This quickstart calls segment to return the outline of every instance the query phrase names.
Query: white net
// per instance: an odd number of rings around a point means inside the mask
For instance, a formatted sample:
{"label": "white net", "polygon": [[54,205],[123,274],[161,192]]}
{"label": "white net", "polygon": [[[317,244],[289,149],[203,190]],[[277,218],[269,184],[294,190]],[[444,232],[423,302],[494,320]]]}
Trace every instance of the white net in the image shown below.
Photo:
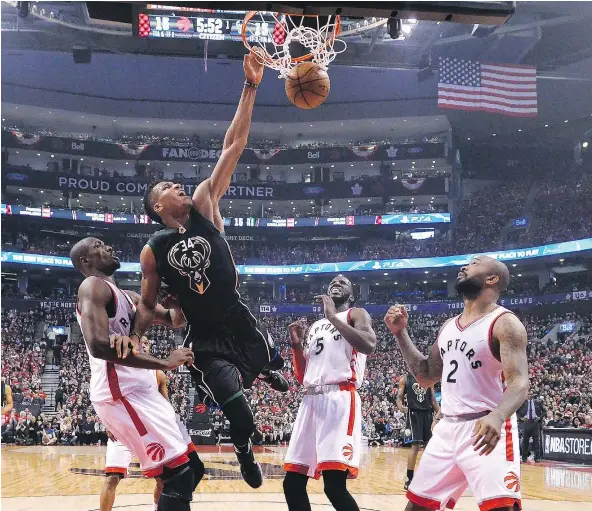
{"label": "white net", "polygon": [[[279,72],[279,78],[285,78],[293,67],[304,61],[312,61],[326,71],[329,65],[335,58],[337,54],[346,50],[346,43],[342,40],[337,38],[340,28],[340,21],[339,16],[330,16],[323,19],[323,24],[318,16],[288,16],[283,14],[258,11],[252,16],[248,15],[242,28],[243,41],[248,49],[259,48],[263,51],[258,53],[266,66]],[[293,57],[290,53],[290,43],[299,42],[309,52],[299,57]],[[316,28],[304,26],[316,23]]]}

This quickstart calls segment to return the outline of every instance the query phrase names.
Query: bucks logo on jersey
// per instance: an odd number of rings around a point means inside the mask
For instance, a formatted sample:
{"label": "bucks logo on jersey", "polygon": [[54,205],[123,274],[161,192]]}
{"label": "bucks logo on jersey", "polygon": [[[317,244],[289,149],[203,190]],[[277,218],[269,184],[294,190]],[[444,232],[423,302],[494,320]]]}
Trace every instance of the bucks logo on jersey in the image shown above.
{"label": "bucks logo on jersey", "polygon": [[168,251],[168,261],[170,265],[178,271],[180,275],[189,277],[189,285],[192,290],[203,295],[211,284],[205,273],[210,264],[211,246],[207,240],[200,236],[196,236],[178,242]]}
{"label": "bucks logo on jersey", "polygon": [[416,396],[417,400],[419,403],[423,403],[424,400],[427,392],[427,389],[422,388],[416,381],[412,386],[412,389]]}

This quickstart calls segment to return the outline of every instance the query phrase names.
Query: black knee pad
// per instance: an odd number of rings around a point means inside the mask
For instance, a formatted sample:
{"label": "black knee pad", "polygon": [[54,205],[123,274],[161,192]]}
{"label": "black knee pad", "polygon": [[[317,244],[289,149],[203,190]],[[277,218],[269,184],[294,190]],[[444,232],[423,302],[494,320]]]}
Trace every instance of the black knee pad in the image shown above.
{"label": "black knee pad", "polygon": [[194,474],[191,467],[188,463],[178,472],[163,480],[164,483],[163,490],[159,503],[159,511],[175,511],[179,509],[184,509],[183,504],[189,509],[189,504],[192,500],[192,495],[194,487]]}
{"label": "black knee pad", "polygon": [[190,464],[193,471],[194,479],[193,489],[195,490],[199,483],[202,479],[205,473],[205,467],[203,463],[196,452],[192,451],[188,456],[190,460]]}

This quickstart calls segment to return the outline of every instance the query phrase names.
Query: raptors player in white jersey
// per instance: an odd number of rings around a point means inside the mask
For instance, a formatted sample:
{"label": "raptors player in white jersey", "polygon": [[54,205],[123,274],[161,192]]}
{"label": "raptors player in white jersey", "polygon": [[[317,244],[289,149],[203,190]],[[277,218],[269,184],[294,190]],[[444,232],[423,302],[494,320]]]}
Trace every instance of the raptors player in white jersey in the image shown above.
{"label": "raptors player in white jersey", "polygon": [[[159,504],[159,511],[189,511],[193,490],[203,475],[190,461],[187,454],[187,445],[180,432],[172,405],[156,390],[154,370],[172,370],[184,364],[193,363],[193,351],[187,348],[174,350],[167,359],[159,359],[136,349],[128,353],[128,345],[117,344],[120,340],[129,338],[139,297],[136,293],[123,291],[115,285],[113,275],[120,266],[119,260],[114,254],[112,248],[95,238],[85,238],[74,245],[70,253],[73,265],[86,277],[78,289],[77,304],[77,316],[89,356],[91,370],[90,397],[93,407],[108,430],[132,452],[138,457],[142,471],[146,477],[160,477],[163,481],[163,491]],[[153,322],[177,328],[185,323],[182,313],[175,309],[166,309],[159,305]]]}
{"label": "raptors player in white jersey", "polygon": [[[108,437],[106,455],[105,474],[106,478],[100,496],[100,511],[112,511],[117,487],[121,479],[127,476],[130,465],[132,461],[133,454],[126,446],[114,437],[111,432],[107,431]],[[159,370],[155,371],[151,371],[154,375],[154,383],[162,396],[169,400],[166,374],[162,371]],[[184,424],[180,420],[177,415],[177,422],[181,433],[187,445],[187,451],[190,458],[194,455],[197,456],[195,447]],[[164,484],[162,478],[155,478],[156,483],[154,491],[154,511],[158,511],[158,505],[163,489]],[[150,353],[150,342],[144,335],[141,340],[141,344],[144,352]]]}
{"label": "raptors player in white jersey", "polygon": [[283,485],[289,511],[311,511],[306,488],[309,477],[319,478],[323,474],[324,490],[334,508],[339,511],[354,511],[360,509],[346,488],[346,478],[357,478],[361,451],[361,402],[357,391],[363,380],[367,355],[375,351],[376,337],[372,328],[370,315],[363,309],[351,307],[354,300],[352,283],[340,274],[329,285],[328,294],[317,297],[323,304],[325,317],[312,325],[308,332],[306,347],[304,341],[306,326],[302,320],[290,325],[289,329],[294,358],[294,369],[296,377],[305,388],[305,395],[299,409],[291,437],[284,467],[287,473]]}
{"label": "raptors player in white jersey", "polygon": [[437,424],[407,493],[409,501],[406,511],[439,510],[453,507],[468,486],[477,500],[481,511],[509,511],[521,508],[518,432],[515,413],[525,400],[528,392],[528,369],[526,353],[527,336],[525,328],[515,315],[497,304],[500,294],[507,288],[510,276],[506,265],[490,257],[478,256],[460,270],[455,287],[464,300],[464,309],[461,315],[447,321],[442,327],[428,357],[421,354],[414,346],[407,332],[408,316],[404,306],[396,305],[390,308],[385,318],[386,325],[395,336],[410,369],[420,385],[426,388],[442,379],[441,421]]}

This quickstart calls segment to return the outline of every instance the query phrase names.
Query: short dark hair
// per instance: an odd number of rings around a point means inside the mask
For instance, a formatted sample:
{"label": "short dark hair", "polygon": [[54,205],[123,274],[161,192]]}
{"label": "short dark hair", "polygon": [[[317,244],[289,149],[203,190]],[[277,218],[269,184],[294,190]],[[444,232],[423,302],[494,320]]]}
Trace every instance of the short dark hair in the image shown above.
{"label": "short dark hair", "polygon": [[156,212],[153,207],[152,202],[152,196],[154,189],[161,181],[153,181],[148,185],[147,189],[143,198],[143,203],[146,215],[153,221],[162,225],[164,224],[160,216]]}

